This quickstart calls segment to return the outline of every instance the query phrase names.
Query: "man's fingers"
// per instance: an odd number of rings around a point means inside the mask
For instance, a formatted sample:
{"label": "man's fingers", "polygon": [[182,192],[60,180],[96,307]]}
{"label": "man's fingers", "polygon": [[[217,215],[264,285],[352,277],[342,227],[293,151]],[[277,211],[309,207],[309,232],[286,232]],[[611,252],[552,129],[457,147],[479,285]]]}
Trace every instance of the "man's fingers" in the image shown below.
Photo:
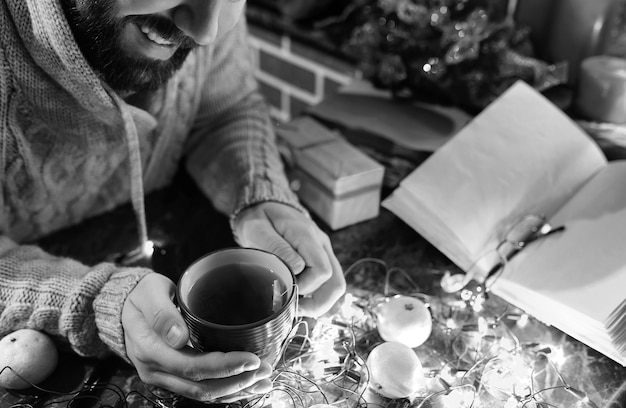
{"label": "man's fingers", "polygon": [[344,292],[345,286],[342,269],[335,256],[328,236],[307,217],[296,209],[283,204],[269,202],[260,204],[243,211],[237,219],[236,228],[239,243],[245,246],[257,247],[274,253],[284,260],[296,276],[299,294],[305,296],[301,301],[301,311],[310,316],[319,316],[332,307]]}
{"label": "man's fingers", "polygon": [[306,263],[302,256],[281,236],[275,232],[271,237],[268,237],[268,241],[266,243],[267,248],[262,248],[276,255],[285,262],[291,271],[295,274],[301,273],[305,268]]}
{"label": "man's fingers", "polygon": [[247,246],[254,247],[267,251],[276,255],[283,260],[294,274],[300,273],[305,267],[305,261],[291,245],[276,230],[266,218],[262,223],[258,222],[249,228],[246,234],[247,239],[243,244]]}
{"label": "man's fingers", "polygon": [[329,310],[341,297],[345,291],[346,285],[342,269],[329,244],[325,248],[330,262],[332,266],[332,276],[314,292],[308,297],[304,297],[299,300],[299,315],[306,316],[317,318]]}
{"label": "man's fingers", "polygon": [[197,381],[178,377],[169,373],[158,371],[151,373],[148,378],[141,378],[151,385],[167,389],[180,395],[200,401],[214,401],[219,399],[228,398],[229,401],[235,401],[249,395],[259,393],[268,392],[271,387],[271,383],[267,380],[271,374],[271,367],[262,366],[257,372],[245,372],[233,377]]}
{"label": "man's fingers", "polygon": [[264,365],[257,355],[247,352],[217,352],[201,353],[189,347],[178,350],[171,348],[161,342],[154,342],[151,348],[140,347],[135,348],[133,357],[137,362],[133,361],[139,373],[157,371],[167,372],[174,376],[194,381],[232,377],[248,372],[254,372]]}
{"label": "man's fingers", "polygon": [[240,400],[244,398],[249,398],[255,395],[264,394],[269,393],[273,388],[273,382],[269,379],[264,379],[259,381],[250,387],[242,391],[235,394],[220,398],[216,402],[228,404],[233,403]]}
{"label": "man's fingers", "polygon": [[178,349],[182,347],[187,343],[189,336],[188,329],[180,313],[172,301],[166,302],[163,299],[172,299],[174,295],[175,285],[167,278],[161,275],[155,273],[147,276],[141,281],[129,297],[129,299],[141,313],[154,332],[158,334],[162,340],[172,347]]}
{"label": "man's fingers", "polygon": [[306,266],[302,272],[293,271],[297,274],[297,281],[300,294],[307,295],[316,290],[332,276],[332,264],[329,256],[335,256],[331,251],[330,255],[325,249],[330,246],[330,242],[327,236],[316,228],[312,228],[308,226],[303,226],[287,228],[282,232],[286,241],[293,245],[293,248],[305,262]]}
{"label": "man's fingers", "polygon": [[[179,324],[185,325],[172,303],[173,312],[169,307],[165,312],[161,311],[168,297],[158,296],[159,291],[167,287],[168,278],[162,277],[164,281],[157,277],[157,283],[142,280],[139,284],[146,284],[140,290],[150,289],[156,292],[143,293],[132,291],[123,312],[127,352],[129,356],[139,371],[162,371],[170,373],[175,376],[195,380],[200,380],[234,376],[244,372],[257,370],[261,364],[259,357],[252,353],[246,352],[223,352],[201,353],[189,347],[172,348],[162,334],[168,334],[167,327],[172,327],[171,322],[175,321]],[[170,313],[176,313],[178,317],[170,318]]]}
{"label": "man's fingers", "polygon": [[[147,383],[152,384],[153,372],[165,372],[172,376],[191,381],[199,381],[232,377],[245,373],[253,374],[263,368],[267,363],[262,363],[257,355],[247,352],[217,352],[201,353],[189,347],[185,347],[179,350],[171,348],[166,344],[154,333],[150,336],[151,330],[149,326],[138,324],[128,328],[126,335],[127,341],[127,350],[129,357],[135,366],[142,380]],[[135,310],[126,312],[129,318],[133,318],[133,314],[140,315],[139,311]],[[137,341],[143,342],[141,347],[134,346]]]}
{"label": "man's fingers", "polygon": [[[325,299],[331,299],[335,293],[335,288],[327,288],[317,293],[332,276],[336,268],[341,271],[331,246],[329,238],[322,232],[309,224],[289,223],[282,222],[274,224],[274,228],[264,228],[258,231],[258,236],[264,235],[264,239],[258,240],[262,248],[274,253],[284,260],[296,276],[299,294],[305,296],[315,293],[316,303],[323,303]],[[312,307],[317,310],[324,305]]]}

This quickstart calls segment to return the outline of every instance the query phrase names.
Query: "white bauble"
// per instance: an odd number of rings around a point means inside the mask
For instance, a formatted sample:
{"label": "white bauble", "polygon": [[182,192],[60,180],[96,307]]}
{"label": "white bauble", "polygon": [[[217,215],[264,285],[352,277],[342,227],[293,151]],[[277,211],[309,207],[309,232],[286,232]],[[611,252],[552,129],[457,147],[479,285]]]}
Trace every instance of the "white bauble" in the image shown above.
{"label": "white bauble", "polygon": [[431,334],[432,328],[432,317],[430,312],[426,305],[420,300],[412,297],[399,295],[391,298],[379,305],[376,311],[378,332],[383,340],[398,342],[412,348],[419,346],[425,342]]}
{"label": "white bauble", "polygon": [[370,375],[370,387],[377,393],[387,398],[396,399],[408,397],[417,391],[424,383],[424,377],[422,365],[419,359],[413,350],[407,346],[403,344],[395,342],[385,342],[373,348],[368,357],[366,362]]}

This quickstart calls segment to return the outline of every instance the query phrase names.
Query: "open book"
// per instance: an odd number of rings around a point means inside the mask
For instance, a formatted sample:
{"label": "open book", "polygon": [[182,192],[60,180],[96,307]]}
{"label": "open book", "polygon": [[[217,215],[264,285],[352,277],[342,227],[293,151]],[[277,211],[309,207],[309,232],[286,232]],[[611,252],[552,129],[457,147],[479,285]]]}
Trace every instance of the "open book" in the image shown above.
{"label": "open book", "polygon": [[559,329],[626,366],[626,161],[607,161],[595,142],[565,114],[527,84],[517,82],[402,181],[400,186],[381,204],[402,219],[465,271],[471,271],[476,280],[484,280],[503,256],[492,256],[519,220],[535,215],[545,216],[550,226],[564,226],[566,230],[531,242],[514,254],[489,284],[492,292],[542,321]]}

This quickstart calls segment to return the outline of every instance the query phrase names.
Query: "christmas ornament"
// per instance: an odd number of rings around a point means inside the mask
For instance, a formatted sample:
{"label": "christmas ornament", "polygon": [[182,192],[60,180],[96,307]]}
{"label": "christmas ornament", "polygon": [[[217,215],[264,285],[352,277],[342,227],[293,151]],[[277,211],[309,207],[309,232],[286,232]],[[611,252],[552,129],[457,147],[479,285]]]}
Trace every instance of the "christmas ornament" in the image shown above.
{"label": "christmas ornament", "polygon": [[474,112],[480,111],[518,80],[523,80],[541,91],[567,82],[567,63],[549,64],[533,56],[529,29],[517,24],[502,0],[425,1],[421,0],[355,0],[350,15],[340,22],[353,25],[340,39],[339,47],[356,60],[365,77],[378,87],[389,90],[398,97],[420,99],[457,105]]}
{"label": "christmas ornament", "polygon": [[377,393],[385,397],[393,399],[406,398],[418,391],[424,383],[424,375],[421,362],[413,350],[407,346],[403,344],[395,342],[385,342],[375,347],[370,353],[367,359],[367,365],[370,375],[370,387]]}
{"label": "christmas ornament", "polygon": [[401,343],[411,348],[417,347],[424,343],[430,335],[432,330],[432,317],[430,312],[426,305],[419,299],[413,297],[400,295],[393,297],[382,303],[377,307],[376,314],[377,318],[376,322],[378,331],[383,340]]}

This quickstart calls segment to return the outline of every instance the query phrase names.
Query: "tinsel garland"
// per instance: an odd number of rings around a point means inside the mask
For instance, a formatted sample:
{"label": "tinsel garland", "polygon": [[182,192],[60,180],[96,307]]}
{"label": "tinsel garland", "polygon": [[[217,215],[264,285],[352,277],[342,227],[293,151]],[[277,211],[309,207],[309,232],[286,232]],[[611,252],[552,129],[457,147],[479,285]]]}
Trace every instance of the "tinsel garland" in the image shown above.
{"label": "tinsel garland", "polygon": [[485,107],[517,80],[523,80],[540,91],[567,82],[567,63],[551,64],[533,57],[529,28],[517,26],[506,7],[506,2],[501,0],[354,0],[347,9],[343,22],[351,27],[341,45],[342,50],[355,59],[364,76],[378,87],[391,90],[395,96],[428,100],[455,105],[477,112]]}

